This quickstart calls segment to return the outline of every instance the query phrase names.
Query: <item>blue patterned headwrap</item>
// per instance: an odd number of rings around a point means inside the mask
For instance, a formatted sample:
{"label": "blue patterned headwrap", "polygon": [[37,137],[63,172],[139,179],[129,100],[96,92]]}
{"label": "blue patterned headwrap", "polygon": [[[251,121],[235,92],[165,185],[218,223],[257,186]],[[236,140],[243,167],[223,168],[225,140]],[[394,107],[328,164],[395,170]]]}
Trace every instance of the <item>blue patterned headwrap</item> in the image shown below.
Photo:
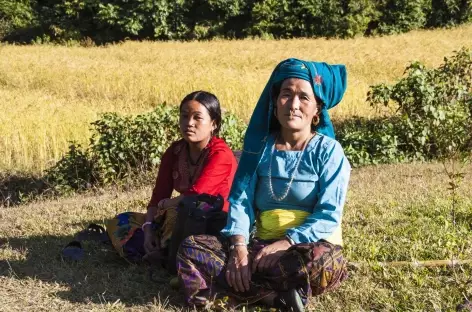
{"label": "blue patterned headwrap", "polygon": [[329,117],[328,110],[338,104],[341,100],[345,92],[347,84],[347,75],[345,65],[331,65],[321,62],[311,62],[290,58],[279,63],[274,70],[259,99],[250,120],[244,139],[244,147],[234,180],[229,198],[230,203],[236,203],[240,201],[242,192],[246,189],[257,168],[268,137],[273,116],[274,103],[272,103],[272,90],[274,86],[289,78],[296,78],[303,79],[310,82],[314,91],[315,96],[322,100],[322,108],[320,116],[320,122],[316,129],[317,132],[333,138],[335,137],[333,125]]}

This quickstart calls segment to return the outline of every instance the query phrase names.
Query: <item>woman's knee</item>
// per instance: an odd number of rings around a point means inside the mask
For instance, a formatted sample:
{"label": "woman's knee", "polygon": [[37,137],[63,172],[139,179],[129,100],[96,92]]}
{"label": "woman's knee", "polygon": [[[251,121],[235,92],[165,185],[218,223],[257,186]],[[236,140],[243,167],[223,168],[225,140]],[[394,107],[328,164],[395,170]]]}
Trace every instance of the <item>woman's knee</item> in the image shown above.
{"label": "woman's knee", "polygon": [[188,236],[182,241],[178,249],[178,255],[186,255],[191,253],[194,248],[195,250],[196,246],[196,242],[194,236]]}
{"label": "woman's knee", "polygon": [[215,249],[221,249],[221,245],[218,240],[215,236],[207,235],[192,235],[185,238],[180,244],[178,254],[193,254],[195,250],[204,251],[208,250],[209,251]]}
{"label": "woman's knee", "polygon": [[341,282],[345,280],[348,276],[347,267],[347,262],[342,254],[342,249],[340,246],[327,244],[321,244],[313,247],[313,257],[312,269],[310,273],[310,278],[314,295],[318,295],[327,291],[335,289],[340,286]]}

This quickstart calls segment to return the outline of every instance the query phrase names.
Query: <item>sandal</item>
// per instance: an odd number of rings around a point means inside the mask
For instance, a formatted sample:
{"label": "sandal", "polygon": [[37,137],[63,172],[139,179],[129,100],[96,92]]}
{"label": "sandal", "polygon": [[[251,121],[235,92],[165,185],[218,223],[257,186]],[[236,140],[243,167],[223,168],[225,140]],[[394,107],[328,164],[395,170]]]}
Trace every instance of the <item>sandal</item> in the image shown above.
{"label": "sandal", "polygon": [[63,248],[62,253],[62,257],[65,259],[75,261],[79,261],[83,259],[84,257],[84,251],[80,242],[74,240],[69,243]]}
{"label": "sandal", "polygon": [[104,227],[101,226],[93,223],[89,224],[87,228],[83,230],[76,234],[75,239],[77,241],[95,241],[105,243],[109,243],[110,241],[109,237]]}
{"label": "sandal", "polygon": [[73,241],[69,242],[62,250],[61,254],[64,259],[76,261],[81,261],[84,257],[84,251],[81,242],[84,241],[95,241],[103,243],[109,243],[111,242],[108,235],[106,231],[102,226],[92,223],[85,229],[76,234]]}

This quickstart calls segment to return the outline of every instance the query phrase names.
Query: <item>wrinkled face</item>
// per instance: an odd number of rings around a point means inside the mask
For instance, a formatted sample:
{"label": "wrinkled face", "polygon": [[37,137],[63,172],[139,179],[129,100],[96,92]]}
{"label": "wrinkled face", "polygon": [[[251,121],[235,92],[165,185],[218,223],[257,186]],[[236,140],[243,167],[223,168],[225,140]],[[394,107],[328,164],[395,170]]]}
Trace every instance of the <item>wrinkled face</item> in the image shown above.
{"label": "wrinkled face", "polygon": [[216,128],[215,122],[211,118],[209,112],[206,107],[197,101],[194,100],[190,100],[181,105],[180,114],[179,124],[181,133],[183,137],[187,142],[192,143],[196,143],[204,141],[210,139],[212,131]]}
{"label": "wrinkled face", "polygon": [[295,78],[290,78],[283,81],[277,100],[276,107],[276,117],[283,128],[300,131],[307,127],[311,128],[313,118],[318,112],[318,106],[311,84],[306,80]]}

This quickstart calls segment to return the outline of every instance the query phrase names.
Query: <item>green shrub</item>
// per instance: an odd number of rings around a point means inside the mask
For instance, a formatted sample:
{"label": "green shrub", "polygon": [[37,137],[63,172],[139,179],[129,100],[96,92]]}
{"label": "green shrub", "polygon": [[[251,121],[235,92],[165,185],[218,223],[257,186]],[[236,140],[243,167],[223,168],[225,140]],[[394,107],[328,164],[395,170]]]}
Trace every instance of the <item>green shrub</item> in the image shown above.
{"label": "green shrub", "polygon": [[[71,41],[81,41],[87,38],[91,38],[98,43],[103,43],[122,40],[127,38],[134,39],[204,39],[215,36],[221,36],[228,29],[227,24],[233,18],[241,14],[245,7],[245,2],[241,0],[234,1],[222,0],[201,1],[189,0],[172,1],[168,0],[146,0],[134,1],[112,0],[45,0],[40,2],[30,1],[36,13],[43,33],[35,41],[43,42],[50,40],[61,43],[67,43]],[[19,36],[11,35],[14,40]],[[30,24],[33,28],[38,26]]]}
{"label": "green shrub", "polygon": [[447,26],[458,25],[463,23],[472,22],[472,2],[469,0],[431,0],[431,10],[428,18],[427,27],[434,27]]}
{"label": "green shrub", "polygon": [[397,111],[392,117],[375,119],[355,118],[336,125],[337,138],[343,147],[346,155],[353,166],[383,163],[392,163],[416,160],[422,161],[436,159],[442,159],[464,155],[470,155],[472,148],[472,54],[469,50],[463,49],[450,58],[445,58],[444,64],[437,68],[429,69],[419,63],[413,63],[406,69],[405,76],[392,86],[383,84],[372,86],[367,98],[373,107],[386,106],[391,106]]}
{"label": "green shrub", "polygon": [[223,138],[232,150],[242,150],[243,146],[243,142],[245,134],[247,127],[246,123],[241,119],[234,115],[226,113],[223,118],[222,125],[220,132],[220,137]]}
{"label": "green shrub", "polygon": [[47,170],[44,179],[50,187],[51,187],[57,192],[62,194],[71,192],[75,190],[83,190],[93,185],[97,181],[96,176],[96,170],[93,159],[90,156],[89,150],[83,150],[80,145],[70,144],[68,153],[51,168]]}
{"label": "green shrub", "polygon": [[24,0],[0,0],[0,40],[6,35],[16,30],[21,29],[27,28],[35,25],[36,21],[36,17],[35,12],[31,4],[32,1]]}
{"label": "green shrub", "polygon": [[160,158],[163,153],[170,143],[178,138],[178,109],[165,106],[160,106],[151,113],[135,116],[137,117],[120,116],[115,113],[110,113],[103,115],[101,119],[92,123],[93,129],[93,135],[91,139],[90,148],[97,162],[101,177],[104,183],[123,178],[127,174],[134,169],[141,170],[145,170],[151,167],[159,164]]}
{"label": "green shrub", "polygon": [[[178,106],[159,105],[154,111],[133,117],[129,116],[121,116],[115,113],[106,113],[98,120],[92,123],[92,135],[89,146],[85,149],[75,145],[71,145],[68,153],[54,166],[47,171],[46,178],[50,185],[60,192],[76,189],[80,190],[95,184],[105,185],[122,179],[133,173],[146,171],[157,167],[163,154],[172,142],[180,138],[178,122],[179,114]],[[242,120],[228,113],[223,116],[223,122],[220,134],[232,149],[241,149],[246,126]]]}
{"label": "green shrub", "polygon": [[336,125],[336,137],[343,147],[346,156],[349,160],[352,166],[356,167],[373,164],[392,163],[404,162],[414,160],[425,160],[423,155],[414,153],[405,145],[402,132],[403,124],[402,119],[395,118],[379,118],[375,119],[357,118],[350,119]]}
{"label": "green shrub", "polygon": [[284,0],[280,1],[272,0],[262,0],[254,5],[252,12],[253,25],[251,30],[253,35],[265,35],[270,34],[278,38],[305,37],[317,37],[321,36],[332,37],[351,37],[359,34],[363,35],[367,30],[370,22],[375,15],[373,2],[369,0],[355,1],[341,1],[319,0],[314,1],[298,0]]}
{"label": "green shrub", "polygon": [[396,115],[402,121],[395,131],[402,139],[402,143],[409,153],[423,155],[426,159],[437,158],[446,158],[456,153],[470,153],[472,144],[472,54],[469,50],[463,49],[450,58],[445,58],[443,64],[437,68],[429,69],[417,62],[412,64],[407,68],[405,77],[392,86],[382,84],[371,87],[368,96],[368,100],[374,107],[394,105],[397,109]]}
{"label": "green shrub", "polygon": [[450,26],[472,21],[472,1],[468,0],[356,0],[207,0],[203,1],[189,0],[143,0],[135,1],[113,0],[19,0],[0,0],[0,39],[4,34],[7,41],[34,42],[56,42],[66,44],[73,42],[91,40],[95,43],[102,43],[118,41],[126,39],[173,40],[209,39],[214,37],[239,38],[247,36],[258,36],[267,38],[316,37],[353,37],[359,35],[398,33],[420,28]]}
{"label": "green shrub", "polygon": [[426,25],[427,15],[430,10],[430,2],[423,0],[389,0],[387,1],[379,1],[377,8],[378,8],[380,15],[379,14],[378,27],[373,33],[388,34],[406,32],[412,30],[422,28]]}

